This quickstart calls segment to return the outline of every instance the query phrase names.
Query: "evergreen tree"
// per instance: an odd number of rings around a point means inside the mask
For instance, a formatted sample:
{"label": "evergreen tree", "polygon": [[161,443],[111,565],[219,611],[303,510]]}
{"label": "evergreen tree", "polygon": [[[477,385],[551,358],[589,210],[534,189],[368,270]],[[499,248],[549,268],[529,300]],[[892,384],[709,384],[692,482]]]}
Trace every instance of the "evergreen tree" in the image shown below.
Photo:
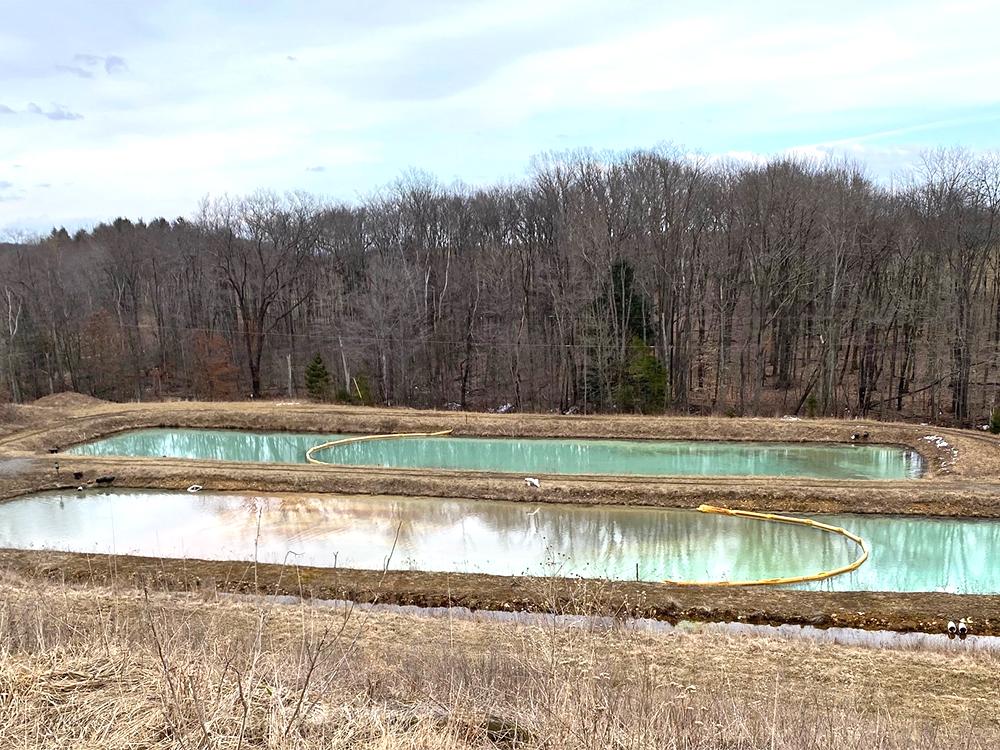
{"label": "evergreen tree", "polygon": [[330,386],[330,376],[322,360],[321,356],[317,353],[313,359],[307,366],[305,372],[305,382],[308,393],[311,398],[318,400],[327,400],[329,396]]}
{"label": "evergreen tree", "polygon": [[595,310],[606,318],[618,341],[628,343],[637,338],[644,341],[652,337],[653,331],[649,321],[649,311],[652,307],[648,299],[635,285],[635,272],[630,262],[620,258],[612,264],[608,281],[602,293],[594,303]]}
{"label": "evergreen tree", "polygon": [[617,260],[612,264],[608,278],[583,321],[584,339],[586,343],[586,370],[582,386],[588,408],[643,412],[662,411],[666,404],[667,375],[665,370],[648,345],[655,335],[649,321],[650,302],[635,282],[634,269],[627,260]]}
{"label": "evergreen tree", "polygon": [[619,409],[641,413],[662,412],[664,408],[667,383],[667,374],[663,365],[640,339],[634,338],[630,344],[627,363],[618,392]]}

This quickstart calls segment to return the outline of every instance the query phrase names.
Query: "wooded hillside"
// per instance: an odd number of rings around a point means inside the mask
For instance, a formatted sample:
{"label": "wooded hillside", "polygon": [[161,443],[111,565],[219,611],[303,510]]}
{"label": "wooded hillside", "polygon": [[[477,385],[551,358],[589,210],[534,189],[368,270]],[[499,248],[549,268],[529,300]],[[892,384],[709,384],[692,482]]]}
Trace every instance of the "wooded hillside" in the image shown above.
{"label": "wooded hillside", "polygon": [[0,252],[0,397],[20,402],[67,388],[114,400],[192,397],[211,399],[288,394],[290,360],[294,396],[307,396],[305,369],[319,354],[330,379],[329,397],[381,404],[484,409],[508,403],[521,410],[711,411],[736,414],[863,415],[983,424],[995,402],[1000,364],[1000,161],[949,151],[929,156],[924,171],[905,187],[885,188],[852,167],[775,160],[765,165],[724,164],[661,152],[640,152],[608,160],[585,156],[542,159],[526,182],[479,190],[448,186],[414,173],[357,206],[329,205],[304,194],[208,199],[194,220],[117,221],[71,237],[62,229],[36,244],[7,245]]}

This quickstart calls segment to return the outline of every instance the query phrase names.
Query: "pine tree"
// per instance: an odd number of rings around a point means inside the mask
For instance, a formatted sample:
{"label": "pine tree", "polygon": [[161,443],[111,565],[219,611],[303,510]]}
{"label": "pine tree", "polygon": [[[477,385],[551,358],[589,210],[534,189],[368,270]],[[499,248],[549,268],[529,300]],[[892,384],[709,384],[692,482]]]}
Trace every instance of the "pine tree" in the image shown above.
{"label": "pine tree", "polygon": [[647,346],[638,338],[634,338],[630,344],[627,363],[618,391],[619,409],[642,413],[650,413],[663,412],[667,386],[667,374],[665,368],[652,353],[651,348]]}
{"label": "pine tree", "polygon": [[321,356],[317,353],[313,359],[307,366],[305,372],[305,381],[307,390],[311,398],[318,400],[327,400],[329,395],[330,387],[330,376],[322,360]]}

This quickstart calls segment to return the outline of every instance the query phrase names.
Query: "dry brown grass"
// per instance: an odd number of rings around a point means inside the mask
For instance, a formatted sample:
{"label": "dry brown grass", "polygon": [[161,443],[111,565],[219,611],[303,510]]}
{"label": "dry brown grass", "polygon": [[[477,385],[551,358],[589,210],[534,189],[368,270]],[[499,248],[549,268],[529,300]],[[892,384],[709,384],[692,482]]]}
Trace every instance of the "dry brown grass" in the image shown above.
{"label": "dry brown grass", "polygon": [[702,634],[649,635],[624,626],[602,630],[427,619],[413,616],[221,599],[215,597],[54,585],[7,576],[0,586],[0,747],[63,748],[325,748],[358,747],[396,748],[521,747],[546,748],[875,748],[992,747],[1000,737],[997,724],[999,660],[996,656],[824,646],[805,642]]}
{"label": "dry brown grass", "polygon": [[0,401],[0,437],[14,434],[22,430],[54,424],[53,422],[48,422],[43,418],[52,415],[45,415],[43,411],[34,407],[15,404]]}

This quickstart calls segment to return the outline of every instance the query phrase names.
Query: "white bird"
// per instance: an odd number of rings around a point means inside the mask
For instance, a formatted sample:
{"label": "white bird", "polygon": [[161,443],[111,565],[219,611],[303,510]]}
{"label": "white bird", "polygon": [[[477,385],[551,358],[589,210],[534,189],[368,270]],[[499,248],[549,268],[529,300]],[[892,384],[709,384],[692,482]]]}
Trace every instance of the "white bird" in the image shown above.
{"label": "white bird", "polygon": [[193,484],[187,488],[187,492],[191,493],[195,493],[200,491],[202,488],[202,486],[197,484]]}
{"label": "white bird", "polygon": [[529,486],[536,488],[540,488],[540,482],[537,478],[531,477],[525,477],[524,482]]}
{"label": "white bird", "polygon": [[967,636],[968,632],[968,626],[965,620],[963,619],[959,621],[957,628],[959,637],[963,639]]}
{"label": "white bird", "polygon": [[947,632],[950,638],[953,638],[956,634],[958,629],[956,623],[953,621],[949,621],[947,624]]}

